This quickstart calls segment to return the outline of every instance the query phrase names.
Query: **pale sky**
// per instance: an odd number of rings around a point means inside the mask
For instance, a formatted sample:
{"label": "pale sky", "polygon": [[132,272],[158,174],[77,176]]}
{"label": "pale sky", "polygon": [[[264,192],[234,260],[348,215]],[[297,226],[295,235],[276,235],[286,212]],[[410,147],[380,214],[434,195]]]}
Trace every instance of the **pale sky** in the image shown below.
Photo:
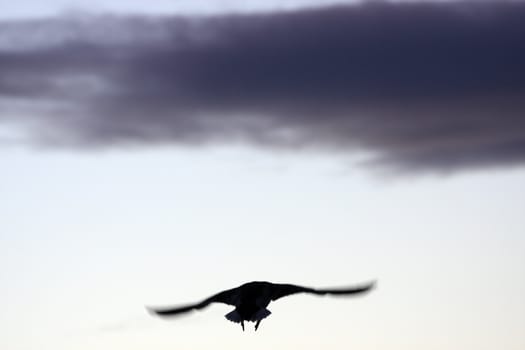
{"label": "pale sky", "polygon": [[[336,4],[349,4],[367,2],[356,0],[214,0],[152,0],[148,1],[136,0],[109,0],[105,1],[95,0],[20,0],[3,4],[0,18],[25,18],[38,17],[44,15],[53,15],[80,11],[81,12],[104,13],[110,12],[115,13],[154,14],[164,15],[169,14],[202,14],[233,13],[244,13],[258,11],[290,10],[299,8],[323,6]],[[394,0],[392,3],[405,2],[414,2],[418,0]],[[420,2],[430,2],[433,0],[419,0]],[[436,0],[440,2],[452,1],[454,0]]]}
{"label": "pale sky", "polygon": [[[112,133],[103,117],[86,113],[85,100],[70,99],[81,107],[68,109],[83,119],[92,117],[99,124],[64,122],[65,116],[49,116],[53,109],[21,107],[11,100],[9,78],[2,60],[10,54],[4,47],[0,53],[0,128],[5,143],[0,144],[0,329],[0,348],[9,350],[158,349],[285,349],[494,350],[521,350],[525,348],[525,174],[521,152],[498,146],[506,134],[518,144],[524,132],[518,128],[524,115],[507,114],[518,126],[512,130],[484,120],[497,137],[482,129],[454,139],[455,130],[444,129],[447,144],[466,156],[451,159],[436,135],[423,134],[433,142],[409,144],[423,150],[415,155],[395,142],[378,145],[372,124],[357,124],[368,137],[358,148],[336,140],[336,148],[323,132],[317,140],[322,146],[310,148],[304,138],[314,137],[315,127],[299,128],[292,123],[286,124],[301,147],[282,145],[280,137],[259,140],[252,131],[238,128],[241,141],[225,142],[231,134],[186,128],[190,140],[178,134],[147,134],[134,140],[135,131]],[[232,307],[216,303],[203,311],[168,321],[153,317],[145,311],[144,305],[174,305],[194,301],[252,280],[295,283],[316,287],[346,286],[377,279],[377,289],[365,296],[347,299],[299,295],[270,304],[271,315],[255,333],[250,323],[245,331],[223,317]],[[92,10],[158,14],[248,11],[254,8],[277,11],[277,2],[293,8],[303,4],[324,5],[329,1],[212,1],[148,1],[149,9],[140,1],[89,2]],[[16,22],[25,17],[39,17],[85,7],[88,2],[56,1],[21,1],[2,5],[2,18]],[[212,104],[205,112],[246,111],[234,100],[224,111]],[[22,77],[30,76],[33,66],[16,66]],[[277,105],[274,111],[296,111],[294,105]],[[382,152],[383,158],[365,158],[367,152]],[[459,112],[477,110],[468,104],[457,107]],[[483,152],[469,152],[480,140]],[[35,96],[28,92],[20,98],[21,104]],[[388,172],[369,164],[386,163]],[[171,127],[162,116],[155,121]],[[498,84],[499,92],[510,88]],[[501,121],[508,117],[499,109]],[[342,119],[327,117],[336,124]],[[48,140],[49,129],[56,139]]]}
{"label": "pale sky", "polygon": [[45,15],[53,15],[65,12],[75,11],[100,12],[146,13],[151,14],[183,14],[203,14],[258,11],[263,11],[279,9],[291,9],[306,6],[315,6],[332,4],[351,3],[356,1],[334,0],[253,0],[246,1],[236,0],[222,0],[218,1],[202,0],[152,0],[147,2],[139,0],[116,0],[100,1],[78,0],[47,0],[43,1],[33,0],[22,0],[2,5],[2,17],[20,18]]}

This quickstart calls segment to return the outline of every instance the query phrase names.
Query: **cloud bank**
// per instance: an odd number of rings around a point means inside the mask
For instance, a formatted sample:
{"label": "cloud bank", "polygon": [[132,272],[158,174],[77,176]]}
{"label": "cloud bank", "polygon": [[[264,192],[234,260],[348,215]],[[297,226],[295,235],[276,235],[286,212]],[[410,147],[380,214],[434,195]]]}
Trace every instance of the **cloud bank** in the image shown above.
{"label": "cloud bank", "polygon": [[395,4],[379,3],[298,10],[278,13],[200,17],[151,17],[93,16],[4,22],[0,24],[0,126],[14,131],[27,143],[57,147],[104,148],[166,144],[193,145],[241,142],[274,149],[311,150],[368,155],[367,162],[397,169],[441,171],[482,167],[519,165],[525,162],[525,4],[517,2],[478,3]]}

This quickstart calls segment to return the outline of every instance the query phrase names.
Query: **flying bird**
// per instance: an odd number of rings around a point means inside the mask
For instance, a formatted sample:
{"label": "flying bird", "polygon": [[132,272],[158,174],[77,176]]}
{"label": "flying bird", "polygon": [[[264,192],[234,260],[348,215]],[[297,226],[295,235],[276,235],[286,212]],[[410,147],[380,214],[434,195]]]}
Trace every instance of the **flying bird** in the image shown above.
{"label": "flying bird", "polygon": [[253,281],[232,289],[226,290],[213,295],[197,303],[182,306],[156,309],[157,308],[148,308],[150,313],[163,317],[169,317],[179,315],[190,311],[203,309],[212,303],[222,303],[234,306],[234,310],[225,315],[226,319],[236,323],[240,323],[244,332],[244,321],[255,322],[255,331],[257,330],[262,320],[272,314],[267,308],[270,302],[275,301],[283,297],[299,293],[308,293],[318,295],[349,295],[360,294],[370,291],[374,286],[376,282],[372,282],[362,285],[344,288],[317,289],[291,284],[278,284],[262,281]]}

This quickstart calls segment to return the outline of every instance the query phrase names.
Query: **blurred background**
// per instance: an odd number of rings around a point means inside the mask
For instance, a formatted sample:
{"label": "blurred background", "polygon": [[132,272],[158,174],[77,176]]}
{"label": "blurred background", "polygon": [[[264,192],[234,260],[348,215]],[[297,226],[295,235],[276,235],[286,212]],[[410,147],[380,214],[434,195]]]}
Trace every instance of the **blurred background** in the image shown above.
{"label": "blurred background", "polygon": [[[97,35],[87,51],[74,51],[91,30],[81,27],[71,38],[59,18],[86,19],[101,14],[146,16],[150,22],[161,16],[237,13],[241,17],[247,14],[261,14],[261,23],[278,12],[296,13],[308,6],[314,19],[331,1],[55,1],[23,1],[1,5],[0,42],[0,299],[0,348],[12,350],[155,349],[370,349],[525,350],[525,188],[523,114],[520,99],[524,86],[523,71],[500,72],[500,59],[492,56],[459,77],[476,81],[456,81],[418,95],[411,85],[403,92],[401,107],[373,86],[355,101],[373,124],[346,120],[324,104],[333,101],[307,89],[290,97],[287,83],[264,80],[265,74],[254,74],[283,96],[258,90],[242,95],[257,85],[222,79],[212,68],[196,85],[204,65],[169,71],[165,75],[186,81],[175,88],[162,79],[133,75],[147,58],[152,48],[125,57],[118,65],[120,76],[105,70],[112,54],[98,52]],[[378,280],[377,288],[369,294],[349,299],[297,295],[269,305],[272,314],[256,333],[250,323],[245,331],[223,317],[232,307],[216,303],[205,310],[167,321],[148,315],[144,306],[167,306],[193,302],[254,279],[318,287],[338,287]],[[296,113],[279,129],[280,118],[258,119],[259,107],[245,129],[242,119],[202,119],[188,127],[185,118],[213,112],[242,114],[259,102],[273,111]],[[77,71],[96,77],[109,77],[108,85],[139,86],[136,91],[106,90],[75,79]],[[513,12],[495,5],[496,21],[481,28],[467,26],[467,38],[477,38],[476,29],[489,34]],[[205,99],[193,96],[201,85],[226,99],[225,106],[211,101],[203,111],[191,105]],[[507,58],[524,56],[520,37],[510,36],[503,48]],[[459,6],[468,23],[484,11],[451,1],[446,10]],[[149,100],[149,93],[174,89],[167,101]],[[243,66],[236,66],[225,75],[244,78]],[[398,3],[389,3],[382,11],[398,16]],[[319,115],[311,117],[309,101],[319,101]],[[439,67],[428,77],[455,76]],[[239,101],[222,91],[232,86],[238,89]],[[43,33],[34,28],[34,18],[44,18]],[[351,19],[361,7],[346,3]],[[493,34],[525,33],[523,24],[514,31]],[[320,78],[316,75],[299,83],[303,86]],[[434,99],[444,103],[435,108],[426,104]],[[506,70],[520,67],[510,58]],[[368,27],[372,32],[382,25],[376,22]],[[293,104],[305,100],[305,110]],[[311,120],[331,125],[327,130]],[[162,57],[147,67],[166,62]],[[149,122],[160,127],[151,132]],[[481,52],[495,48],[481,45]],[[421,13],[414,10],[414,23]],[[400,81],[421,81],[400,77]]]}

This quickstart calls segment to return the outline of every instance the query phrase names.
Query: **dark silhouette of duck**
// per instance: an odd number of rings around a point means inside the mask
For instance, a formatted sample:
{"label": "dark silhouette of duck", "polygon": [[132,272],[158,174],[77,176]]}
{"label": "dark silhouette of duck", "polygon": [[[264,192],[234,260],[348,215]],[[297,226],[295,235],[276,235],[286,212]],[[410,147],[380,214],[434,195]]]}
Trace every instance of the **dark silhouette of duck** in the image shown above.
{"label": "dark silhouette of duck", "polygon": [[266,307],[272,302],[289,295],[300,293],[308,293],[318,295],[351,295],[362,294],[369,291],[375,286],[375,282],[366,283],[362,285],[344,288],[317,289],[291,284],[278,284],[261,281],[254,281],[242,285],[238,287],[220,292],[207,298],[200,302],[183,306],[157,309],[155,308],[147,308],[152,313],[164,317],[174,316],[194,310],[200,310],[212,303],[222,303],[235,306],[234,310],[224,316],[229,320],[236,323],[240,323],[244,332],[244,321],[255,322],[255,330],[257,330],[262,320],[272,314]]}

